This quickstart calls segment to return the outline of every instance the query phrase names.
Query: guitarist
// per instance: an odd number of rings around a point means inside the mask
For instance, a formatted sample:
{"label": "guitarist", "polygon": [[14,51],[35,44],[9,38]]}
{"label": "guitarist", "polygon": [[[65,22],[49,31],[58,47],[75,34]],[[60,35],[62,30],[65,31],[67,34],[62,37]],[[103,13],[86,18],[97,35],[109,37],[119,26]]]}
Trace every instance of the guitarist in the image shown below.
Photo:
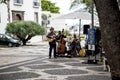
{"label": "guitarist", "polygon": [[54,39],[55,37],[54,28],[52,27],[51,26],[50,31],[47,36],[48,39],[52,39],[53,40],[49,42],[49,59],[51,59],[52,53],[52,49],[54,49],[54,58],[56,58],[56,40]]}

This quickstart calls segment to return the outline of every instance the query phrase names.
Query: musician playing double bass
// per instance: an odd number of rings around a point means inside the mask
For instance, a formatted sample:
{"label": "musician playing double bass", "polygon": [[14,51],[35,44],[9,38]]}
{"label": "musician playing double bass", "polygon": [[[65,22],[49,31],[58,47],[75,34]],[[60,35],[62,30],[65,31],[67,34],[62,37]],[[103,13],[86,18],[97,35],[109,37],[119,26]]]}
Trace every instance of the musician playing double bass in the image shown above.
{"label": "musician playing double bass", "polygon": [[60,40],[62,38],[66,38],[66,36],[60,31],[58,31],[58,35],[56,36],[57,40]]}
{"label": "musician playing double bass", "polygon": [[58,44],[57,49],[57,53],[65,53],[66,48],[65,43],[66,43],[64,39],[65,38],[67,37],[62,33],[64,32],[60,31],[59,31],[57,36],[56,37]]}
{"label": "musician playing double bass", "polygon": [[54,28],[52,26],[50,29],[50,33],[48,33],[47,38],[50,39],[49,44],[49,59],[51,59],[52,53],[52,49],[54,49],[54,58],[56,58],[56,42],[55,37]]}

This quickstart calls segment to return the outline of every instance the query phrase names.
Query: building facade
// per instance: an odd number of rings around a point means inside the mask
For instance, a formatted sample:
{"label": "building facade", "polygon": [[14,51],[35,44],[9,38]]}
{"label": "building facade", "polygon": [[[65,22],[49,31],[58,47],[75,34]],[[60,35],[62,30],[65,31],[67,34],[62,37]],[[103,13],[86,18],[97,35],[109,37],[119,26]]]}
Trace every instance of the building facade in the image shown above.
{"label": "building facade", "polygon": [[7,5],[2,3],[1,5],[0,3],[0,33],[5,33],[5,29],[8,22],[9,22],[8,20],[10,19],[10,22],[22,20],[29,21],[34,21],[40,24],[41,24],[41,0],[10,0],[9,5],[10,5],[9,7],[10,11],[9,12],[10,17],[9,19],[8,16],[8,10]]}

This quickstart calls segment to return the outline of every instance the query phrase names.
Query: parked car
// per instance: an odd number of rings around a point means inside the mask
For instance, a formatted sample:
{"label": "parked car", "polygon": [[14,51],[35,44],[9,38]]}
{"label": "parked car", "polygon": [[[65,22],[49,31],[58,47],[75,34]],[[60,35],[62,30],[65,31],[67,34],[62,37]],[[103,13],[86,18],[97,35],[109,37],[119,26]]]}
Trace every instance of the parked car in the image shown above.
{"label": "parked car", "polygon": [[15,47],[19,47],[21,45],[21,41],[14,38],[5,34],[0,34],[0,45],[6,45],[10,47],[17,46]]}

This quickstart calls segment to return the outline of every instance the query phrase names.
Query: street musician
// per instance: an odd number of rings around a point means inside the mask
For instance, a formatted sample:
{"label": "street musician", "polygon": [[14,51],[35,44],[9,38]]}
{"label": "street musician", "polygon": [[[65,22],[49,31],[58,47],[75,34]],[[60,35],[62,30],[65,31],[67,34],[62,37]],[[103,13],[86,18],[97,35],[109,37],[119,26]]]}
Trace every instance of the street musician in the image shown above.
{"label": "street musician", "polygon": [[54,32],[54,28],[52,27],[51,26],[50,31],[47,36],[46,36],[49,42],[49,59],[51,59],[52,53],[52,49],[54,49],[54,58],[56,58],[56,42],[55,38],[56,34]]}

